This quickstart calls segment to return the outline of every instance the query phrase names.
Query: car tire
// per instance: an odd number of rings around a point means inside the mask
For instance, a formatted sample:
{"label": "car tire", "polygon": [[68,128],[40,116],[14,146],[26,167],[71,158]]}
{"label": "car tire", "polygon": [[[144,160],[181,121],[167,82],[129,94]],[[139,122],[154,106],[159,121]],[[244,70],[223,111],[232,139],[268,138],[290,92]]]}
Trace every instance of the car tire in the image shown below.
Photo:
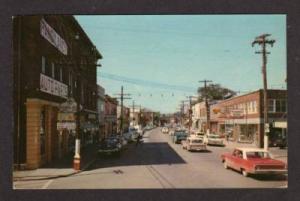
{"label": "car tire", "polygon": [[229,168],[227,164],[226,160],[224,160],[223,165],[225,169],[228,169]]}
{"label": "car tire", "polygon": [[249,175],[249,174],[246,170],[242,169],[241,171],[243,176],[246,177],[250,176]]}

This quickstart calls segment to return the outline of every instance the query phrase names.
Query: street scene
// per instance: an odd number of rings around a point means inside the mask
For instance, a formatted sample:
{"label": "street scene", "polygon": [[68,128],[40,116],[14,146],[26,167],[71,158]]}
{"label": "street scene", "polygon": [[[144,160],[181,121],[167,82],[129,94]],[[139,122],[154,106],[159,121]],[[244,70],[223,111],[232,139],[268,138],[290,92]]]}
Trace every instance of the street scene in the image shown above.
{"label": "street scene", "polygon": [[110,16],[34,15],[34,16],[13,16],[14,106],[14,138],[13,189],[174,189],[243,188],[288,188],[287,78],[286,73],[286,15],[172,15]]}

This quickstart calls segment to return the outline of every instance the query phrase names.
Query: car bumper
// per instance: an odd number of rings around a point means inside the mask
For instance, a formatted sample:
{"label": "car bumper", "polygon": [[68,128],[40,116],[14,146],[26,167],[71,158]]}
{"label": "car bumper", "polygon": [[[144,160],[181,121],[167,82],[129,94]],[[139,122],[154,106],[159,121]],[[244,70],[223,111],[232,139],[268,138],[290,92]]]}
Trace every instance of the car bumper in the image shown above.
{"label": "car bumper", "polygon": [[190,150],[201,151],[202,150],[206,150],[206,148],[207,150],[206,145],[201,145],[197,146],[194,146],[190,147]]}
{"label": "car bumper", "polygon": [[256,174],[286,174],[289,172],[285,169],[281,170],[275,169],[264,169],[260,170],[255,170],[249,173]]}

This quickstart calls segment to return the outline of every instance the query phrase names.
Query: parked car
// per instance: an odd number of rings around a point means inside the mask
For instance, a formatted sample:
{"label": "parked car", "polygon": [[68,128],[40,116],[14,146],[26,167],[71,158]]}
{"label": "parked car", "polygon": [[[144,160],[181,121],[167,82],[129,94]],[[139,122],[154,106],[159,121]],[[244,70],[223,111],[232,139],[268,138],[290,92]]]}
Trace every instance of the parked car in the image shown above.
{"label": "parked car", "polygon": [[286,174],[287,172],[287,166],[284,162],[277,160],[273,159],[270,153],[267,151],[263,149],[255,148],[235,148],[233,152],[231,153],[222,154],[221,157],[223,164],[226,169],[231,168],[241,172],[244,176],[248,176],[250,174]]}
{"label": "parked car", "polygon": [[269,146],[272,147],[286,148],[287,146],[287,138],[278,138],[272,139],[273,138],[269,139]]}
{"label": "parked car", "polygon": [[212,145],[225,146],[224,141],[221,137],[220,139],[220,136],[216,134],[207,134],[209,135],[205,135],[205,139],[204,140],[208,145]]}
{"label": "parked car", "polygon": [[167,127],[163,127],[162,129],[162,133],[164,133],[164,134],[169,132],[169,128]]}
{"label": "parked car", "polygon": [[192,150],[199,151],[207,150],[206,146],[206,142],[205,144],[204,141],[203,137],[199,137],[196,135],[192,135],[188,137],[187,138],[186,140],[182,140],[181,142],[182,144],[182,148],[187,150],[190,151],[194,151]]}
{"label": "parked car", "polygon": [[119,156],[121,151],[122,146],[120,142],[117,138],[111,137],[109,138],[107,138],[101,141],[98,147],[98,154],[103,155],[115,155]]}
{"label": "parked car", "polygon": [[186,140],[186,139],[188,136],[186,132],[186,131],[183,130],[179,130],[174,132],[173,141],[176,145],[177,144],[181,143],[182,140]]}

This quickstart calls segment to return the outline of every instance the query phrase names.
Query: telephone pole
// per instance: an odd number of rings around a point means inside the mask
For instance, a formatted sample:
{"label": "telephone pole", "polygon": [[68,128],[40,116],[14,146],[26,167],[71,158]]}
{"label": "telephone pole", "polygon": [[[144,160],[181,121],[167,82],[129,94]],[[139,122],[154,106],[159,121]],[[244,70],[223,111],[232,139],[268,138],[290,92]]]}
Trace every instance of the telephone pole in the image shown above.
{"label": "telephone pole", "polygon": [[124,94],[123,86],[121,86],[121,93],[119,94],[114,94],[120,96],[116,98],[121,100],[121,107],[120,122],[120,134],[123,135],[123,101],[126,99],[132,99],[129,97],[128,96],[132,95],[130,94]]}
{"label": "telephone pole", "polygon": [[[266,70],[267,58],[267,54],[269,54],[271,53],[266,50],[266,45],[269,44],[270,44],[272,48],[275,42],[276,41],[272,39],[270,40],[266,38],[272,35],[270,34],[264,34],[255,38],[255,39],[252,43],[252,47],[256,44],[261,45],[262,47],[262,51],[257,51],[254,53],[258,54],[262,54],[262,67],[263,81],[264,91],[263,89],[264,95],[264,149],[267,150],[268,150],[268,134],[269,130],[266,124],[268,124],[268,113],[267,115],[268,110],[267,91],[267,74]],[[260,147],[262,144],[263,143],[260,143]]]}
{"label": "telephone pole", "polygon": [[198,98],[194,96],[187,96],[187,97],[189,100],[189,136],[191,134],[191,130],[192,120],[192,98]]}
{"label": "telephone pole", "polygon": [[198,82],[203,83],[204,83],[205,99],[206,112],[207,122],[207,134],[211,133],[210,132],[210,113],[208,101],[207,94],[208,96],[207,89],[207,83],[212,82],[211,80],[207,80],[205,79]]}

